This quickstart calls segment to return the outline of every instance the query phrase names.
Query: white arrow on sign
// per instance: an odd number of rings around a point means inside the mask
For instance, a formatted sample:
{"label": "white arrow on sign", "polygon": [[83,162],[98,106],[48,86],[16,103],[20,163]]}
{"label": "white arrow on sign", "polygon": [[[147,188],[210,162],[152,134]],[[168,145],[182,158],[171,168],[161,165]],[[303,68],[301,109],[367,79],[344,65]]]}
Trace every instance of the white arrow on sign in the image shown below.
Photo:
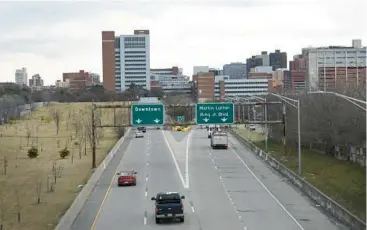
{"label": "white arrow on sign", "polygon": [[220,119],[224,122],[228,119],[226,118],[225,118]]}
{"label": "white arrow on sign", "polygon": [[160,120],[156,118],[157,119],[153,120],[155,123],[158,123]]}
{"label": "white arrow on sign", "polygon": [[210,120],[207,118],[202,119],[206,122],[208,122]]}
{"label": "white arrow on sign", "polygon": [[143,121],[138,118],[138,119],[135,121],[139,124]]}

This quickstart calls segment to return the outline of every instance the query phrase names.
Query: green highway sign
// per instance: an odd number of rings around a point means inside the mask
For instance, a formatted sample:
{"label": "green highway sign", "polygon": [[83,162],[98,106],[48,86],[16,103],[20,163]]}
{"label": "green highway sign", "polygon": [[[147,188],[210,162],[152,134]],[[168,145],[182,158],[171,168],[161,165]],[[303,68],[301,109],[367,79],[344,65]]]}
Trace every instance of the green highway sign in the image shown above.
{"label": "green highway sign", "polygon": [[199,103],[197,104],[196,105],[196,122],[198,125],[209,124],[233,124],[234,122],[234,104],[232,103]]}
{"label": "green highway sign", "polygon": [[185,120],[185,116],[178,116],[177,119],[178,122],[184,122]]}
{"label": "green highway sign", "polygon": [[164,125],[165,117],[165,108],[163,104],[157,104],[159,103],[155,104],[133,104],[131,107],[131,124],[134,126],[141,126],[145,125],[160,126]]}

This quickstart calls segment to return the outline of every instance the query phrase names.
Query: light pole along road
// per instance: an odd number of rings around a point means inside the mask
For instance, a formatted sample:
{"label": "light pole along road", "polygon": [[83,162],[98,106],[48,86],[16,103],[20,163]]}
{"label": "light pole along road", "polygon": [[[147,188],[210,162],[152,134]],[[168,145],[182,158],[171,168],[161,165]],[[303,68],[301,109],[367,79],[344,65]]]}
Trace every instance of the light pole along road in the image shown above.
{"label": "light pole along road", "polygon": [[302,163],[301,146],[301,138],[300,119],[300,101],[299,99],[297,100],[291,98],[276,94],[272,93],[269,94],[272,95],[276,97],[293,107],[297,109],[297,121],[298,139],[298,175],[302,176]]}

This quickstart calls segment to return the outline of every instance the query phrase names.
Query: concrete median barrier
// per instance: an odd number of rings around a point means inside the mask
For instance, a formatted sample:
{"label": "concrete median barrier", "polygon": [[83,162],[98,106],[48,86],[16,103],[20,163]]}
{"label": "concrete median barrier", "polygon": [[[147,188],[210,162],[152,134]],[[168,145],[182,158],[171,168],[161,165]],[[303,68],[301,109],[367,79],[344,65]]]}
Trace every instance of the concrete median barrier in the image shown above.
{"label": "concrete median barrier", "polygon": [[349,228],[355,230],[366,230],[366,223],[361,220],[325,194],[320,191],[315,187],[306,181],[267,153],[253,144],[248,140],[232,130],[230,130],[231,134],[242,143],[247,147],[254,153],[256,154],[258,158],[265,162],[269,165],[295,186],[301,191],[318,204],[322,207],[324,211],[332,216],[339,221],[344,224]]}
{"label": "concrete median barrier", "polygon": [[59,222],[55,229],[56,230],[68,230],[72,229],[72,225],[92,192],[94,188],[98,183],[103,173],[120,148],[125,139],[131,132],[131,128],[129,128],[125,134],[124,137],[120,138],[113,148],[109,152],[105,158],[98,167],[97,167],[87,183],[79,193],[73,203],[62,217]]}

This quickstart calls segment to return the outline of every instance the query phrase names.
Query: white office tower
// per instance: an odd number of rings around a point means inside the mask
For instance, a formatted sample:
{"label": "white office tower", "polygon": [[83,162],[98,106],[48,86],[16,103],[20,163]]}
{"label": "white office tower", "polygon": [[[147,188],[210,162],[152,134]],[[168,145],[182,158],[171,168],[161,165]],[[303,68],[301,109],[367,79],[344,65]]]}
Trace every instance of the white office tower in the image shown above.
{"label": "white office tower", "polygon": [[[132,83],[145,89],[150,90],[150,43],[149,30],[135,30],[133,35],[121,35],[119,39],[120,45],[120,49],[115,49],[116,65],[116,70],[120,70],[121,85],[120,92],[127,90]],[[114,76],[117,78],[120,76]],[[118,79],[115,80],[118,82]]]}
{"label": "white office tower", "polygon": [[22,69],[16,69],[15,74],[15,83],[19,85],[27,85],[28,81],[27,72],[26,68],[23,67]]}

